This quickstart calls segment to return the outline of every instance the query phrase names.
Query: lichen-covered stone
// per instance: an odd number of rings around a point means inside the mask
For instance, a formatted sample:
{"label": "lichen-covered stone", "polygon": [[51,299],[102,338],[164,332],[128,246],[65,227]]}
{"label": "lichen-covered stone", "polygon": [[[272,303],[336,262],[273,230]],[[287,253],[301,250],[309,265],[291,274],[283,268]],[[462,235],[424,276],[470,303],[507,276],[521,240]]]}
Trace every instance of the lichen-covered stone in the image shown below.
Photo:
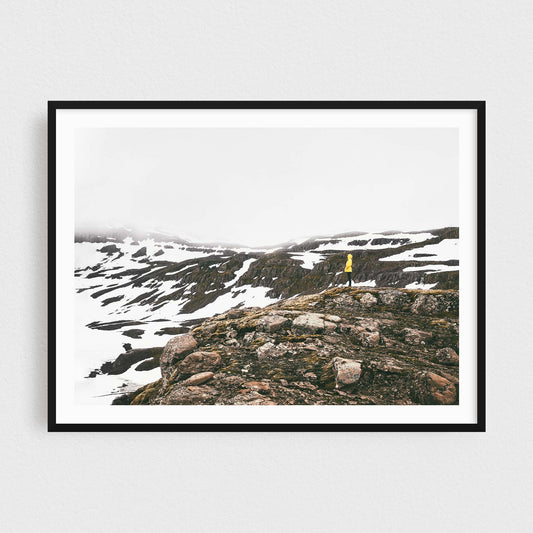
{"label": "lichen-covered stone", "polygon": [[286,345],[282,344],[276,345],[271,342],[267,342],[258,348],[257,351],[258,358],[261,360],[267,358],[275,358],[283,356],[288,350]]}
{"label": "lichen-covered stone", "polygon": [[187,377],[200,373],[211,372],[219,366],[221,361],[221,356],[216,352],[198,351],[186,356],[177,366],[176,370],[180,378]]}
{"label": "lichen-covered stone", "polygon": [[425,344],[427,340],[431,338],[432,334],[428,332],[423,331],[416,329],[408,328],[404,328],[403,331],[406,344],[415,345]]}
{"label": "lichen-covered stone", "polygon": [[196,340],[191,334],[184,334],[173,338],[168,341],[160,357],[160,362],[162,377],[165,384],[173,371],[173,366],[187,355],[191,353],[198,345]]}
{"label": "lichen-covered stone", "polygon": [[290,322],[288,318],[278,315],[265,315],[258,320],[257,325],[257,329],[261,331],[270,332],[274,332],[279,330]]}
{"label": "lichen-covered stone", "polygon": [[459,365],[459,357],[457,353],[450,347],[440,349],[436,351],[435,359],[440,363],[446,365],[450,365],[455,366]]}
{"label": "lichen-covered stone", "polygon": [[325,326],[324,322],[324,315],[315,313],[308,313],[298,316],[293,322],[293,327],[296,329],[313,333],[323,331]]}
{"label": "lichen-covered stone", "polygon": [[377,298],[370,293],[365,293],[358,302],[365,307],[369,307],[373,306],[377,304]]}
{"label": "lichen-covered stone", "polygon": [[340,357],[335,357],[332,361],[332,366],[334,371],[336,387],[337,388],[353,385],[360,379],[362,370],[361,363],[362,362],[349,359],[345,359]]}
{"label": "lichen-covered stone", "polygon": [[393,289],[388,290],[384,290],[380,291],[378,297],[379,303],[385,305],[395,307],[395,308],[404,304],[408,301],[408,296],[404,292]]}
{"label": "lichen-covered stone", "polygon": [[190,377],[183,382],[183,385],[200,385],[207,382],[208,381],[214,376],[214,372],[200,372],[202,373],[195,374]]}
{"label": "lichen-covered stone", "polygon": [[427,404],[433,404],[448,405],[456,403],[457,397],[457,390],[455,384],[450,380],[433,372],[426,371],[419,374],[419,383],[417,389],[417,399],[420,403]]}

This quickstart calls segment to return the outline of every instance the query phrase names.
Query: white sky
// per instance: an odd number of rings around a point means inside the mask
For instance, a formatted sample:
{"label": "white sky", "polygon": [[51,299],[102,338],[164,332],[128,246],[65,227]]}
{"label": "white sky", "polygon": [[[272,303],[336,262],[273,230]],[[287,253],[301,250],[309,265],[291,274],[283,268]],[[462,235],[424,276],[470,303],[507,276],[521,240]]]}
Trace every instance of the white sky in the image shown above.
{"label": "white sky", "polygon": [[77,129],[75,181],[76,229],[87,229],[118,225],[144,230],[160,229],[205,242],[230,242],[254,246],[278,244],[295,238],[352,231],[417,230],[458,225],[458,130],[451,128],[389,128],[385,129],[333,128],[131,128]]}

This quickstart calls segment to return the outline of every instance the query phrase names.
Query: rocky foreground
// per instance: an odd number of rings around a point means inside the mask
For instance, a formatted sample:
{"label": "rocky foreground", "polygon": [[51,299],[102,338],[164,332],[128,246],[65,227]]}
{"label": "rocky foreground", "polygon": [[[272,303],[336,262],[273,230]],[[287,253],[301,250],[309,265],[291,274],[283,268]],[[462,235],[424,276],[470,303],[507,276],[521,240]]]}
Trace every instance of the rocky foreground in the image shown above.
{"label": "rocky foreground", "polygon": [[104,371],[117,373],[140,361],[148,369],[160,364],[162,377],[157,381],[115,399],[113,405],[301,405],[328,405],[332,404],[367,405],[457,404],[459,395],[458,365],[459,297],[457,290],[436,290],[426,291],[402,289],[334,288],[320,293],[287,299],[265,308],[234,309],[206,320],[189,332],[172,338],[163,349],[132,350],[122,355]]}

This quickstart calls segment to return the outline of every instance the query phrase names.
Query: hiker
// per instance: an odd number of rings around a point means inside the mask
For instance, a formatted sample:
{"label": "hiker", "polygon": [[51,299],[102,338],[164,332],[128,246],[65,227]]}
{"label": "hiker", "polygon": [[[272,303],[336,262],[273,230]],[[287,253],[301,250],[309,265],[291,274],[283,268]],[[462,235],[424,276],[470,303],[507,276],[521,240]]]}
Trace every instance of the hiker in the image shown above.
{"label": "hiker", "polygon": [[352,255],[348,253],[347,260],[345,268],[345,271],[347,274],[349,286],[351,286],[352,282],[351,276],[352,270]]}

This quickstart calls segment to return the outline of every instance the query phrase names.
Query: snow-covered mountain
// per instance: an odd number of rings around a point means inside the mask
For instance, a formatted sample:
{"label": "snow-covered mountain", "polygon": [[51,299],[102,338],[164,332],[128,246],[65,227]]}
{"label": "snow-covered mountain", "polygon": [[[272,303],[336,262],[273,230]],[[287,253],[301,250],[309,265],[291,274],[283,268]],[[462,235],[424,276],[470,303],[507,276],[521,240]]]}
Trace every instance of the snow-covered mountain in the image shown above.
{"label": "snow-covered mountain", "polygon": [[[437,288],[458,288],[459,260],[458,228],[446,228],[421,232],[387,232],[379,234],[357,233],[317,237],[268,249],[194,243],[182,238],[160,233],[140,234],[125,230],[78,233],[75,240],[76,338],[76,357],[78,372],[85,375],[122,351],[122,343],[129,343],[135,348],[162,346],[170,336],[183,332],[204,319],[235,307],[260,307],[301,294],[316,293],[346,282],[344,268],[347,253],[353,254],[353,278],[355,285],[376,287]],[[145,375],[137,384],[156,380],[157,368],[137,373]],[[102,393],[109,389],[109,384],[102,384]],[[119,381],[129,381],[123,374]],[[88,396],[82,391],[80,397]]]}

